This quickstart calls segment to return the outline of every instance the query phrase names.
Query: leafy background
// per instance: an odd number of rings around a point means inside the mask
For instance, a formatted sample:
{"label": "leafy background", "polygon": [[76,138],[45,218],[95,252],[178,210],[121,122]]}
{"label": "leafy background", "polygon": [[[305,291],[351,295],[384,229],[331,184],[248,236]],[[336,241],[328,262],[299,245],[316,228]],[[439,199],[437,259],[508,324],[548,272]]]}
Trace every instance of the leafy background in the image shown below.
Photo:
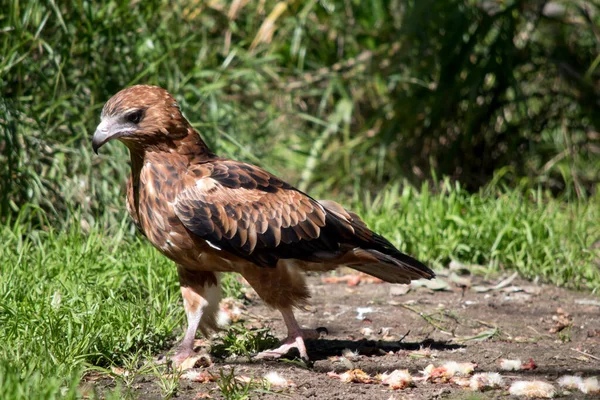
{"label": "leafy background", "polygon": [[[176,96],[189,119],[216,153],[260,165],[317,197],[333,198],[357,211],[367,223],[402,249],[439,270],[455,260],[484,273],[515,270],[523,276],[596,293],[600,286],[600,6],[595,2],[572,0],[287,0],[182,0],[32,1],[0,0],[0,338],[0,398],[133,398],[134,376],[148,374],[139,367],[174,345],[184,318],[173,264],[136,234],[124,211],[124,184],[129,170],[127,150],[116,142],[106,145],[98,157],[91,152],[91,139],[104,102],[123,87],[138,83],[162,85]],[[87,393],[85,377],[96,372],[118,382],[112,393]],[[165,399],[176,394],[179,377],[155,368],[152,373]],[[241,282],[225,278],[225,295],[241,296]],[[136,372],[129,376],[110,373],[114,366]]]}
{"label": "leafy background", "polygon": [[72,221],[75,212],[90,226],[100,219],[111,225],[121,217],[122,189],[128,167],[125,148],[109,144],[101,157],[91,155],[90,140],[104,102],[123,87],[138,83],[158,84],[171,90],[180,101],[185,114],[218,153],[262,165],[312,193],[343,197],[356,191],[375,191],[392,181],[418,185],[425,181],[437,184],[444,175],[461,182],[468,191],[475,191],[491,182],[517,188],[542,188],[557,197],[584,198],[596,192],[600,174],[600,7],[592,2],[576,1],[375,0],[366,3],[352,0],[326,1],[263,1],[230,0],[22,2],[9,0],[0,12],[0,93],[0,217],[13,219],[27,203],[43,209],[51,225],[61,225]]}

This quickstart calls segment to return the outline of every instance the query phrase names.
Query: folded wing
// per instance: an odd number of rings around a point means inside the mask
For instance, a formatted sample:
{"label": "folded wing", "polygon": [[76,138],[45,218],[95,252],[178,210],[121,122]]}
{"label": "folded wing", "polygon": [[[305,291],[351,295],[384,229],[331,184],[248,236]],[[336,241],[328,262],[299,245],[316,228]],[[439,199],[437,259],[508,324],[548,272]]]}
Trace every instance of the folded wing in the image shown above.
{"label": "folded wing", "polygon": [[[327,226],[327,212],[319,203],[263,170],[255,166],[228,160],[194,166],[188,171],[187,187],[177,198],[174,210],[187,229],[206,240],[213,246],[230,252],[264,267],[274,267],[280,258],[295,258],[310,261],[319,261],[319,255],[338,253],[340,248],[339,240],[336,236],[344,230],[343,226],[338,227],[340,232],[333,231]],[[352,235],[351,229],[348,225],[346,235]]]}
{"label": "folded wing", "polygon": [[433,272],[416,260],[402,253],[383,237],[369,230],[356,214],[350,213],[334,202],[323,201],[319,202],[256,166],[230,160],[220,160],[191,166],[185,180],[185,189],[176,197],[175,208],[176,214],[188,230],[209,242],[211,246],[229,252],[263,267],[275,267],[279,259],[291,258],[313,262],[324,262],[338,259],[349,252],[362,249],[384,255],[379,262],[394,258],[394,267],[405,265],[412,271],[426,277],[433,276]]}

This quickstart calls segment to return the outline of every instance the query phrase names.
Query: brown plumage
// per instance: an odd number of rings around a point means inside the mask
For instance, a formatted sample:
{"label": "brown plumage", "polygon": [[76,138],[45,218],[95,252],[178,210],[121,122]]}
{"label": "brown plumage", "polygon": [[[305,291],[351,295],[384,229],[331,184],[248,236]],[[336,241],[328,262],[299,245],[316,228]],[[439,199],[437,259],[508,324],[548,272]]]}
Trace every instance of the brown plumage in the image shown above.
{"label": "brown plumage", "polygon": [[103,108],[100,123],[93,137],[93,147],[95,151],[109,140],[117,138],[129,148],[131,159],[131,175],[127,185],[127,209],[136,225],[157,249],[177,263],[188,326],[184,339],[175,357],[175,362],[180,362],[193,353],[193,341],[198,327],[204,332],[216,328],[215,317],[220,299],[219,272],[240,272],[267,304],[281,311],[290,335],[279,349],[260,354],[263,357],[279,357],[295,346],[303,358],[308,358],[302,338],[314,336],[314,331],[301,330],[294,317],[292,309],[307,302],[309,294],[302,272],[331,270],[342,264],[393,283],[408,283],[414,279],[434,277],[434,273],[420,262],[400,252],[385,238],[371,231],[357,215],[328,200],[317,201],[267,172],[256,166],[219,157],[213,154],[182,114],[174,98],[165,90],[159,87],[139,85],[122,90],[110,99]]}

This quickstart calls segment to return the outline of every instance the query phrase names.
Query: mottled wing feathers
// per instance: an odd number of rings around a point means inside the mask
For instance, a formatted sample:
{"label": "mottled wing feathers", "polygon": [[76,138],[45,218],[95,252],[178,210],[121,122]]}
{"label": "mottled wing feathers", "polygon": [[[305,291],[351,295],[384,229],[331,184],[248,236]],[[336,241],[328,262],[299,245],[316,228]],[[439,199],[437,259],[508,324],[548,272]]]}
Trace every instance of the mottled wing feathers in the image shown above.
{"label": "mottled wing feathers", "polygon": [[[344,258],[353,269],[372,270],[374,276],[381,276],[390,281],[401,282],[410,277],[434,277],[433,272],[420,262],[400,252],[385,238],[371,231],[357,215],[345,209],[335,202],[324,200],[318,202],[260,168],[239,162],[222,159],[191,166],[186,177],[185,188],[177,197],[175,204],[175,212],[188,230],[206,240],[214,247],[227,251],[263,267],[274,267],[280,259],[296,259],[313,262],[324,262],[342,259],[345,254],[355,254],[353,259]],[[374,263],[387,263],[388,267],[374,267]]]}
{"label": "mottled wing feathers", "polygon": [[275,266],[279,258],[296,258],[309,261],[318,261],[317,254],[335,252],[340,248],[339,242],[323,231],[327,223],[327,214],[322,205],[260,168],[243,163],[227,160],[201,164],[190,167],[186,182],[186,188],[178,195],[175,206],[176,213],[188,230],[208,241],[211,245],[228,251],[262,266]]}

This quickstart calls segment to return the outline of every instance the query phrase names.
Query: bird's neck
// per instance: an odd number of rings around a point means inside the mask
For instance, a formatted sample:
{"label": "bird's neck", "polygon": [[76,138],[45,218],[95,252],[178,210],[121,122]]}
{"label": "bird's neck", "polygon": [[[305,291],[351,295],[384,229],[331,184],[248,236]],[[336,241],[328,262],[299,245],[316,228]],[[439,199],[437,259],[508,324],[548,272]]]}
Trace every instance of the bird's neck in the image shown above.
{"label": "bird's neck", "polygon": [[[188,125],[186,135],[171,142],[153,145],[144,145],[144,146],[128,143],[131,160],[131,182],[135,197],[137,196],[142,168],[147,161],[155,162],[160,160],[168,164],[172,167],[178,165],[182,168],[186,168],[190,165],[198,164],[217,159],[218,158],[209,148],[199,135],[192,127]],[[137,206],[139,199],[134,197],[134,204]]]}
{"label": "bird's neck", "polygon": [[135,178],[143,166],[145,160],[150,157],[154,158],[161,155],[167,160],[179,159],[187,165],[195,164],[213,160],[219,158],[210,149],[200,136],[190,125],[185,126],[185,133],[181,134],[170,140],[159,140],[155,142],[149,141],[144,142],[138,141],[126,141],[125,143],[129,149],[131,157],[132,177]]}
{"label": "bird's neck", "polygon": [[174,141],[174,147],[171,151],[171,153],[175,153],[186,158],[189,164],[193,164],[200,163],[216,159],[217,157],[209,148],[205,142],[203,141],[198,132],[188,125],[187,128],[187,134],[182,138]]}

